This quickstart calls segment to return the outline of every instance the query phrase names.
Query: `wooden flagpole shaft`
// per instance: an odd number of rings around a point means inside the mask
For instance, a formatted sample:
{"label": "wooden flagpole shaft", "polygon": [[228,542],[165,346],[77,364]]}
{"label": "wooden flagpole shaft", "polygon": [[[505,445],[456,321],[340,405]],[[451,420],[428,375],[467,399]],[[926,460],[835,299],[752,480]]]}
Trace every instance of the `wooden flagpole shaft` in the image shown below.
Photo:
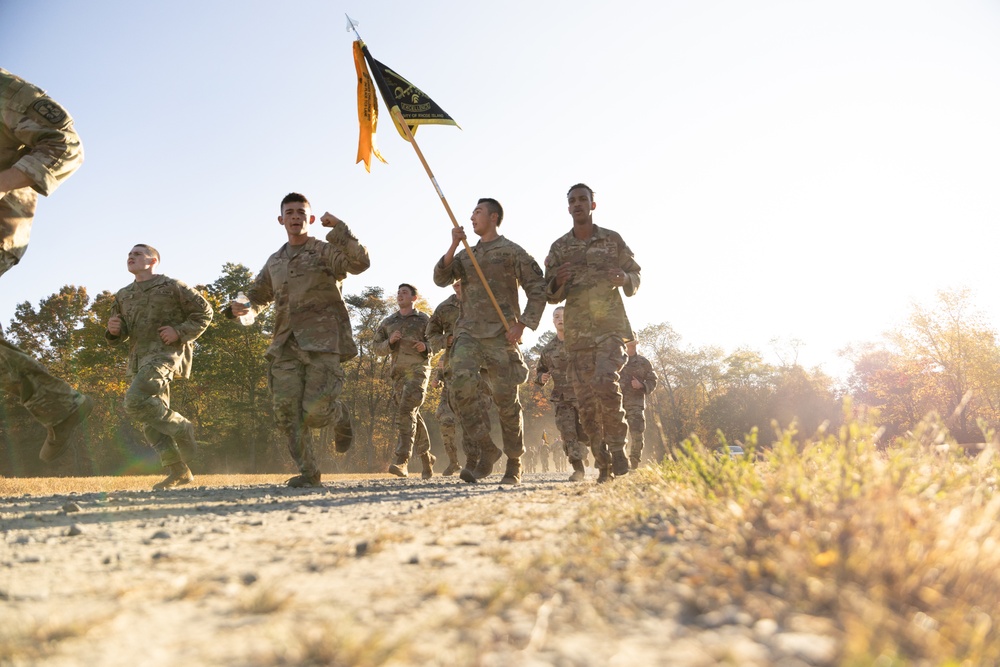
{"label": "wooden flagpole shaft", "polygon": [[[444,194],[438,184],[413,135],[405,121],[398,107],[394,106],[391,110],[393,117],[404,130],[419,159],[436,190],[455,228],[460,227]],[[475,270],[481,281],[506,330],[510,331],[510,326],[495,297],[467,240],[463,239],[462,242]]]}

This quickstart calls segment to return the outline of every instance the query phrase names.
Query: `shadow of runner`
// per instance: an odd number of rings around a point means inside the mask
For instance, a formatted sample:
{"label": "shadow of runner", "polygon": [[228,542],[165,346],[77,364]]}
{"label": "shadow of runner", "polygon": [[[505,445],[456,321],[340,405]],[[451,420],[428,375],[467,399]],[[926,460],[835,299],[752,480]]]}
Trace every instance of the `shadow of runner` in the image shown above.
{"label": "shadow of runner", "polygon": [[506,493],[529,493],[566,484],[565,475],[526,474],[521,486],[501,488],[498,475],[477,484],[467,484],[455,478],[423,480],[391,478],[332,483],[321,488],[296,489],[270,484],[223,487],[184,487],[163,491],[121,491],[6,498],[0,501],[0,534],[26,531],[131,521],[154,521],[169,518],[210,514],[221,516],[250,516],[292,511],[301,508],[331,509],[369,504],[382,513],[412,511],[450,500]]}

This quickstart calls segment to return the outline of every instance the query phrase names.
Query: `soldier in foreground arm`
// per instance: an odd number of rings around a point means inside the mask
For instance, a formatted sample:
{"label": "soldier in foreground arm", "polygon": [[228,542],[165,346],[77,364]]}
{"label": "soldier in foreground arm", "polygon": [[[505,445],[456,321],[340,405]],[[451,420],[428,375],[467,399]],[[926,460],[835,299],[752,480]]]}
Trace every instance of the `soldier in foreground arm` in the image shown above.
{"label": "soldier in foreground arm", "polygon": [[[83,148],[72,119],[65,109],[32,84],[0,68],[0,277],[17,264],[26,252],[39,194],[47,197],[83,163]],[[38,457],[50,463],[66,451],[77,428],[93,410],[92,400],[49,372],[45,367],[26,353],[5,340],[0,326],[0,386],[20,398],[23,406],[48,431]],[[11,289],[11,283],[6,281],[4,289]]]}

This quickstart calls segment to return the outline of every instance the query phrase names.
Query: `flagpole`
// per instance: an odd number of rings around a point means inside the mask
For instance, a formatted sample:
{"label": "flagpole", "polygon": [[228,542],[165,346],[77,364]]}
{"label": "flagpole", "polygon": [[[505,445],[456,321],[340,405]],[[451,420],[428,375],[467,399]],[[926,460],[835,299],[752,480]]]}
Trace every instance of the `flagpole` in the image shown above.
{"label": "flagpole", "polygon": [[[416,142],[415,138],[397,106],[393,106],[390,112],[404,129],[407,136],[435,189],[455,228],[461,228],[455,217],[446,198]],[[476,272],[480,279],[506,330],[510,331],[510,326],[484,275],[480,266],[467,240],[462,238],[463,245]]]}
{"label": "flagpole", "polygon": [[[446,198],[416,141],[398,106],[393,104],[390,111],[398,127],[403,128],[409,142],[413,147],[436,191],[454,227],[461,228]],[[510,331],[510,326],[467,240],[462,238],[463,245],[476,272],[501,320],[506,331]],[[378,88],[382,91],[387,90],[387,86],[378,67],[372,62],[372,57],[364,41],[357,30],[357,23],[346,14],[348,23],[348,29],[353,31],[361,45],[363,53],[373,76],[378,77],[379,84]],[[388,107],[390,101],[384,100]]]}

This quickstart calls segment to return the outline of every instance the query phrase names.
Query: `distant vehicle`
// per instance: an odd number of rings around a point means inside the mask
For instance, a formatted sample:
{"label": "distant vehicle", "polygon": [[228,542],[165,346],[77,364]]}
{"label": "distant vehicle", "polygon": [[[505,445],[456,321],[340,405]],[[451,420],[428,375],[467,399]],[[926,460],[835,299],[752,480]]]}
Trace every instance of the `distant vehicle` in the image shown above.
{"label": "distant vehicle", "polygon": [[728,448],[720,447],[715,451],[720,457],[728,454],[729,457],[733,459],[741,458],[745,456],[745,451],[741,446],[735,445],[729,445]]}

